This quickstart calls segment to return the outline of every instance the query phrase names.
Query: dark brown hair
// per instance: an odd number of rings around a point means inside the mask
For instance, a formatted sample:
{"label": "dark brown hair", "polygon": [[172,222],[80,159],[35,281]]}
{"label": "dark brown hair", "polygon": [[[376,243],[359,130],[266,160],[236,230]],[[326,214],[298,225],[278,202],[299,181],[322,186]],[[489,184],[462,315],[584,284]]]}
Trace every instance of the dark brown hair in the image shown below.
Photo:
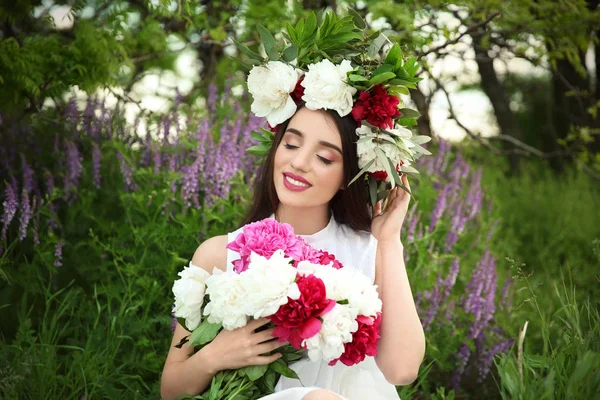
{"label": "dark brown hair", "polygon": [[[358,138],[356,134],[357,123],[350,114],[342,118],[335,110],[325,110],[327,114],[335,123],[341,137],[343,156],[343,163],[344,175],[343,180],[345,189],[338,191],[330,201],[329,206],[336,221],[340,224],[344,224],[355,230],[361,230],[370,232],[371,216],[368,204],[368,194],[366,186],[360,178],[348,187],[349,182],[359,171],[356,144]],[[261,166],[255,182],[255,189],[253,203],[244,220],[243,225],[269,217],[276,211],[279,204],[279,199],[276,192],[273,179],[275,155],[291,118],[279,125],[274,138],[273,145],[265,157]],[[298,111],[305,105],[299,104]]]}

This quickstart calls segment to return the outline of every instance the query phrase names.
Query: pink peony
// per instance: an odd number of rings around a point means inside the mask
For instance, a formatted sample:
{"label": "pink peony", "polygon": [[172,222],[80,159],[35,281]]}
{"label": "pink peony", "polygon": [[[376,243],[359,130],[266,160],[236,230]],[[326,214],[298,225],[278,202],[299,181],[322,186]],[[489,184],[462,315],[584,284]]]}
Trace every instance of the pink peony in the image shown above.
{"label": "pink peony", "polygon": [[250,254],[253,252],[269,259],[275,251],[280,249],[284,251],[285,256],[296,260],[300,258],[303,250],[303,241],[293,233],[293,229],[290,224],[280,223],[273,219],[265,219],[244,226],[243,231],[233,241],[225,247],[238,253],[241,258],[233,262],[235,272],[240,273],[247,269],[250,261]]}

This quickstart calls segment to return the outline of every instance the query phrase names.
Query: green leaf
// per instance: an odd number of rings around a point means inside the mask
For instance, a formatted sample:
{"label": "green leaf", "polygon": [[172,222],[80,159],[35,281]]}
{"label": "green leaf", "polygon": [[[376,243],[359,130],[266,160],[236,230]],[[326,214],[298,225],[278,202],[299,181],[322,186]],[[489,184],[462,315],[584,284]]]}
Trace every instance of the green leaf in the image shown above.
{"label": "green leaf", "polygon": [[268,146],[264,144],[253,146],[252,146],[246,149],[246,152],[252,155],[259,157],[263,157],[267,154],[270,149],[271,146]]}
{"label": "green leaf", "polygon": [[349,7],[348,10],[349,13],[352,17],[354,24],[360,29],[364,29],[366,28],[366,24],[365,22],[358,12],[351,7]]}
{"label": "green leaf", "polygon": [[369,186],[369,192],[371,205],[374,207],[377,202],[377,181],[373,178],[372,177],[368,180]]}
{"label": "green leaf", "polygon": [[371,42],[367,51],[368,57],[373,58],[375,58],[384,44],[386,43],[388,39],[387,38],[384,34],[380,33],[378,37]]}
{"label": "green leaf", "polygon": [[238,373],[246,375],[251,381],[255,381],[262,377],[266,372],[268,368],[268,365],[256,365],[252,366],[248,366],[240,369]]}
{"label": "green leaf", "polygon": [[353,82],[367,82],[370,80],[365,77],[360,75],[354,74],[349,74],[348,77],[349,80]]}
{"label": "green leaf", "polygon": [[397,119],[398,124],[402,126],[409,127],[417,125],[417,120],[414,118],[401,118]]}
{"label": "green leaf", "polygon": [[393,163],[390,158],[387,158],[392,174],[393,179],[396,185],[402,185],[400,178],[396,170],[395,164],[394,166]]}
{"label": "green leaf", "polygon": [[215,338],[222,326],[221,324],[214,324],[209,322],[206,318],[192,333],[190,337],[190,344],[194,346],[200,346],[205,344],[211,341]]}
{"label": "green leaf", "polygon": [[407,95],[409,94],[409,90],[405,87],[403,86],[391,86],[388,88],[388,92],[391,94],[396,94],[394,95],[398,96],[402,94]]}
{"label": "green leaf", "polygon": [[348,185],[349,186],[365,173],[370,166],[375,162],[375,159],[373,159],[363,167],[357,175],[352,179]]}
{"label": "green leaf", "polygon": [[390,50],[389,50],[387,55],[385,59],[385,64],[390,64],[394,66],[398,64],[398,62],[402,60],[403,54],[402,56],[402,52],[398,43],[394,43],[394,44]]}
{"label": "green leaf", "polygon": [[277,373],[288,378],[294,379],[298,379],[299,380],[297,373],[287,366],[285,362],[281,359],[279,359],[274,362],[268,365],[269,367]]}
{"label": "green leaf", "polygon": [[293,44],[284,50],[283,56],[283,60],[287,62],[290,62],[294,60],[298,57],[298,47]]}
{"label": "green leaf", "polygon": [[[375,147],[374,151],[379,161],[383,166],[385,170],[385,171],[389,177],[393,176],[392,169],[390,169],[390,164],[387,157],[381,148],[377,147]],[[395,186],[395,181],[391,182],[393,189]]]}
{"label": "green leaf", "polygon": [[395,74],[392,72],[384,72],[372,77],[369,81],[370,86],[371,85],[377,85],[387,81],[394,78]]}
{"label": "green leaf", "polygon": [[265,27],[260,24],[257,24],[257,29],[259,33],[267,54],[270,60],[275,61],[279,60],[279,54],[276,47],[276,43],[274,38],[271,34]]}
{"label": "green leaf", "polygon": [[372,76],[376,76],[383,73],[387,72],[391,72],[393,70],[393,66],[389,64],[384,64],[380,66],[373,72]]}
{"label": "green leaf", "polygon": [[415,89],[416,88],[416,84],[415,83],[408,80],[400,79],[394,79],[390,81],[389,84],[395,86],[405,86],[409,88]]}
{"label": "green leaf", "polygon": [[402,108],[399,110],[402,114],[401,113],[402,118],[418,118],[420,115],[420,113],[416,110],[409,108]]}
{"label": "green leaf", "polygon": [[235,45],[245,54],[250,58],[255,60],[262,61],[263,61],[263,58],[258,54],[251,50],[246,46],[234,39],[232,39]]}

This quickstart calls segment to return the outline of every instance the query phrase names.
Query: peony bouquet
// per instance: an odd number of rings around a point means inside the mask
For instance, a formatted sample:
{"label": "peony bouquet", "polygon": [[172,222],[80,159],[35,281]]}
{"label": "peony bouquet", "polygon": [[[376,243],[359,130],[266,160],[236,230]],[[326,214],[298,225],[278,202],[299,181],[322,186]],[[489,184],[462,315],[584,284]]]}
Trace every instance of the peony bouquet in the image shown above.
{"label": "peony bouquet", "polygon": [[311,247],[300,237],[295,235],[291,226],[271,219],[266,219],[245,226],[240,234],[226,247],[240,254],[240,258],[234,262],[231,270],[225,271],[215,268],[212,275],[192,264],[179,273],[180,279],[175,282],[173,288],[175,299],[174,313],[192,334],[177,345],[188,345],[198,349],[212,341],[221,329],[232,330],[245,326],[251,319],[268,318],[274,328],[274,335],[282,342],[289,342],[281,350],[283,357],[268,365],[247,367],[233,371],[222,371],[216,375],[207,391],[195,399],[227,399],[240,398],[255,399],[271,393],[280,375],[298,378],[289,365],[305,355],[313,361],[324,361],[332,365],[338,362],[351,366],[377,354],[382,305],[375,286],[358,270],[343,266],[332,254]]}

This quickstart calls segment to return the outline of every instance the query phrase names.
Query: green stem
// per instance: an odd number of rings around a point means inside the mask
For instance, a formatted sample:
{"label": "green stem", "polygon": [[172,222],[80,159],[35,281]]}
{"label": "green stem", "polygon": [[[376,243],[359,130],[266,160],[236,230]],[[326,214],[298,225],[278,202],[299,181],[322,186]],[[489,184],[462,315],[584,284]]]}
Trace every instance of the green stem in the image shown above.
{"label": "green stem", "polygon": [[233,380],[237,377],[238,371],[236,370],[228,381],[226,385],[224,386],[223,390],[223,394],[225,394],[227,388]]}
{"label": "green stem", "polygon": [[244,384],[240,385],[240,386],[236,392],[235,391],[231,397],[228,397],[224,400],[235,400],[236,396],[248,387],[250,386],[247,384],[252,384],[252,380],[251,382],[248,378],[245,379],[249,380]]}

